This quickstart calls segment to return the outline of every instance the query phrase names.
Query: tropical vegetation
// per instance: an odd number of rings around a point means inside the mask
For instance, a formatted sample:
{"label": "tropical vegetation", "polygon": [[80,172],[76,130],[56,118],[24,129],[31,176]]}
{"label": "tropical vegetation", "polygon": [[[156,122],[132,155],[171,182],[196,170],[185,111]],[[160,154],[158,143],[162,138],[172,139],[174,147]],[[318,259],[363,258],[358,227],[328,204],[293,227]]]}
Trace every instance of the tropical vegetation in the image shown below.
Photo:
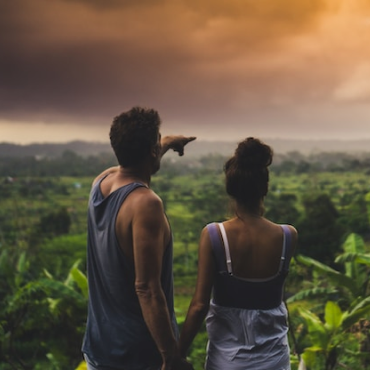
{"label": "tropical vegetation", "polygon": [[[111,156],[81,157],[69,151],[57,158],[0,158],[0,370],[43,369],[58,370],[85,369],[80,350],[86,317],[87,288],[86,277],[86,210],[91,181],[98,172],[116,163]],[[359,370],[370,368],[370,173],[370,162],[367,155],[353,159],[347,155],[317,154],[312,157],[305,157],[297,153],[278,157],[271,169],[270,191],[265,204],[266,216],[280,223],[294,224],[299,232],[299,250],[292,263],[286,287],[286,303],[289,311],[291,359],[292,369],[324,370],[343,369]],[[229,203],[224,191],[222,168],[225,158],[218,155],[209,155],[198,158],[172,158],[163,162],[161,171],[153,178],[152,187],[162,197],[174,234],[175,305],[178,322],[182,325],[195,284],[197,265],[197,243],[201,229],[209,222],[222,220],[230,214]],[[196,370],[203,368],[207,338],[204,326],[188,352]]]}

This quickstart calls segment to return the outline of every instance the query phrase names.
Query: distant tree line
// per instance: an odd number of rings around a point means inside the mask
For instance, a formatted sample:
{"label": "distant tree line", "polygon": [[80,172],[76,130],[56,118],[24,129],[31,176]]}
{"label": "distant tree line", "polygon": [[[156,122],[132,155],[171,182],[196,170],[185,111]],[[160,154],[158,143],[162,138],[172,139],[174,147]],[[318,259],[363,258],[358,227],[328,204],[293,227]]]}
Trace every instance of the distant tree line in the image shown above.
{"label": "distant tree line", "polygon": [[34,156],[22,157],[4,157],[0,158],[0,177],[26,177],[24,176],[41,177],[68,176],[94,176],[104,169],[111,166],[118,165],[113,155],[103,153],[96,156],[90,156],[86,157],[78,155],[75,152],[67,150],[60,157],[52,158],[47,157],[39,158]]}
{"label": "distant tree line", "polygon": [[[60,157],[46,157],[28,156],[22,157],[16,156],[0,157],[0,177],[14,177],[35,176],[39,177],[60,176],[94,176],[101,171],[108,167],[118,165],[113,153],[100,153],[94,156],[84,156],[76,154],[73,150],[65,150]],[[364,171],[370,175],[370,152],[356,155],[345,153],[324,152],[308,155],[304,155],[298,152],[292,152],[285,154],[276,154],[271,169],[278,174],[287,173],[291,174],[314,173],[327,171],[327,172]],[[216,154],[210,154],[199,157],[187,157],[181,158],[181,164],[177,157],[165,158],[162,163],[162,170],[168,171],[172,175],[192,173],[213,172],[221,172],[227,157]]]}
{"label": "distant tree line", "polygon": [[321,152],[308,155],[304,155],[298,152],[292,152],[283,155],[277,154],[272,167],[275,171],[280,173],[287,172],[300,174],[301,173],[306,173],[321,172],[325,171],[330,172],[336,172],[355,171],[357,170],[370,172],[370,152],[358,154],[356,155],[343,152]]}

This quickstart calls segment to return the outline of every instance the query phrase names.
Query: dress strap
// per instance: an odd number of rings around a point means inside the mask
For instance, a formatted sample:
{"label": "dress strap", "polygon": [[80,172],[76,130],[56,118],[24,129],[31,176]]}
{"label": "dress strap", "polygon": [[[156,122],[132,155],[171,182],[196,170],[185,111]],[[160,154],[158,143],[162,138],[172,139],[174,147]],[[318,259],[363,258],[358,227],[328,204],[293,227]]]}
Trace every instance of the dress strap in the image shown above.
{"label": "dress strap", "polygon": [[226,260],[227,270],[230,275],[232,275],[232,268],[230,252],[228,240],[225,229],[223,223],[218,223],[221,233],[225,250]]}
{"label": "dress strap", "polygon": [[289,264],[290,260],[292,239],[291,234],[290,228],[286,225],[279,225],[282,227],[283,231],[283,247],[280,265],[279,270],[279,272],[283,272],[281,271],[288,272],[289,270]]}
{"label": "dress strap", "polygon": [[217,270],[222,273],[226,273],[227,269],[225,262],[225,252],[220,239],[218,231],[217,224],[215,223],[211,223],[206,226],[210,237],[212,248],[215,258]]}

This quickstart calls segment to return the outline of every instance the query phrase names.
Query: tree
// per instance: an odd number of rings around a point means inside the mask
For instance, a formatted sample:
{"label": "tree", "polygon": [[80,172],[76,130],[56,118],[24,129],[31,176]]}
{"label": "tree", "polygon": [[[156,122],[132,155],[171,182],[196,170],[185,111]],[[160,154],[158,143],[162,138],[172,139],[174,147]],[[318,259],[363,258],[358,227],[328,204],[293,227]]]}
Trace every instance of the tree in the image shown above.
{"label": "tree", "polygon": [[304,211],[304,215],[296,225],[299,232],[299,237],[300,253],[318,260],[324,263],[331,263],[334,259],[335,255],[338,251],[338,247],[344,234],[344,230],[339,221],[339,215],[333,203],[327,194],[319,194],[306,197],[303,201]]}
{"label": "tree", "polygon": [[267,197],[265,202],[266,210],[266,217],[272,220],[277,223],[287,224],[291,224],[295,225],[300,216],[299,212],[295,206],[297,202],[297,197],[293,194],[287,194],[275,195],[274,193],[270,193]]}
{"label": "tree", "polygon": [[201,228],[211,221],[223,221],[227,214],[227,208],[229,203],[229,199],[225,191],[224,184],[220,181],[216,182],[209,182],[201,186],[199,190],[193,193],[192,200],[188,204],[190,210],[194,215],[193,222]]}
{"label": "tree", "polygon": [[345,206],[341,212],[341,215],[339,219],[340,222],[348,231],[363,235],[369,234],[370,230],[370,226],[369,222],[367,206],[364,194],[349,194],[350,202],[349,204]]}
{"label": "tree", "polygon": [[41,234],[46,235],[50,237],[53,236],[57,236],[65,234],[68,234],[71,223],[71,219],[69,213],[65,207],[60,207],[59,209],[53,210],[46,213],[41,217],[38,226],[39,230]]}

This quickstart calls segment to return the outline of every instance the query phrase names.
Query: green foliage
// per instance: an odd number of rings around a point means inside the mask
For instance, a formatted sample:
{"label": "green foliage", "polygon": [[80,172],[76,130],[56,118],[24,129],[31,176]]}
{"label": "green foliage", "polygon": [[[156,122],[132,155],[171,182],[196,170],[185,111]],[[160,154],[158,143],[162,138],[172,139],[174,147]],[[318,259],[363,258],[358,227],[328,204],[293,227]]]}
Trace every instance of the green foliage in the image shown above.
{"label": "green foliage", "polygon": [[273,193],[268,196],[265,203],[266,213],[266,218],[273,220],[277,223],[286,224],[296,224],[296,223],[300,216],[299,212],[296,206],[298,200],[296,195],[290,193],[282,194],[277,194]]}
{"label": "green foliage", "polygon": [[[345,311],[344,313],[336,302],[328,301],[325,306],[324,319],[323,321],[315,314],[311,311],[306,309],[301,309],[300,314],[305,320],[308,330],[308,334],[311,344],[311,346],[305,348],[302,357],[306,365],[310,368],[316,368],[318,363],[324,364],[323,369],[328,370],[334,369],[338,363],[340,358],[343,364],[347,358],[342,359],[343,353],[346,353],[348,342],[351,341],[348,331],[352,326],[356,322],[362,317],[370,312],[370,307],[368,302],[361,305],[362,309],[356,307],[351,312]],[[363,309],[367,304],[367,310]]]}
{"label": "green foliage", "polygon": [[[311,309],[306,308],[300,308],[299,313],[304,318],[307,329],[308,345],[305,337],[306,344],[301,357],[310,369],[334,369],[340,360],[343,364],[348,361],[347,344],[351,343],[352,353],[359,357],[363,364],[370,362],[370,358],[362,350],[369,345],[369,333],[367,329],[359,331],[361,342],[356,341],[350,333],[357,324],[368,317],[370,313],[370,297],[367,289],[370,278],[368,269],[360,262],[365,250],[365,244],[361,237],[353,233],[348,236],[343,244],[344,253],[336,259],[337,263],[341,262],[345,265],[342,273],[311,258],[303,256],[297,256],[298,262],[310,267],[326,277],[329,287],[322,288],[318,286],[313,289],[299,292],[288,300],[289,304],[300,300],[307,302],[313,298],[324,297],[327,291],[327,296],[336,297],[336,302],[327,300],[322,318],[313,311],[321,311],[320,305]],[[316,368],[318,362],[322,367]],[[319,284],[326,280],[320,279]]]}
{"label": "green foliage", "polygon": [[307,196],[303,199],[303,204],[305,212],[303,217],[297,222],[296,226],[300,233],[300,249],[302,254],[319,260],[325,263],[329,263],[334,260],[334,257],[345,231],[341,226],[338,220],[339,214],[329,196],[325,194],[317,194],[313,195]]}
{"label": "green foliage", "polygon": [[[365,194],[362,192],[349,196],[344,196],[340,198],[341,213],[339,218],[339,222],[348,230],[354,233],[365,235],[370,232],[370,226],[366,201]],[[345,202],[345,198],[349,198],[347,202]]]}
{"label": "green foliage", "polygon": [[65,207],[61,207],[61,208],[47,212],[47,213],[41,216],[38,226],[38,231],[44,235],[51,237],[57,236],[65,234],[68,234],[71,223],[71,219],[67,210]]}
{"label": "green foliage", "polygon": [[356,286],[357,288],[357,282],[352,279],[348,276],[318,261],[308,257],[301,255],[297,255],[297,261],[306,265],[312,267],[321,274],[325,275],[327,279],[331,280],[335,286],[346,288],[348,293],[352,295],[353,292],[356,297],[357,293]]}
{"label": "green foliage", "polygon": [[[86,317],[87,282],[85,274],[86,234],[86,211],[91,181],[100,170],[115,164],[111,156],[81,157],[67,151],[59,158],[46,158],[0,159],[0,173],[4,175],[0,188],[0,370],[26,369],[84,369],[85,364],[81,360],[80,350]],[[288,155],[277,159],[272,166],[270,190],[265,202],[266,216],[276,222],[295,224],[299,233],[299,257],[292,261],[287,283],[288,301],[291,325],[290,346],[309,363],[316,363],[309,369],[324,370],[329,349],[339,362],[354,370],[364,369],[370,349],[366,350],[370,335],[366,319],[369,315],[369,285],[370,251],[368,241],[370,210],[369,176],[364,169],[364,162],[358,161],[356,171],[346,172],[351,162],[344,157]],[[197,246],[201,230],[208,222],[224,220],[230,214],[229,201],[225,193],[222,169],[225,158],[215,155],[181,162],[164,161],[160,172],[153,177],[152,187],[161,196],[174,233],[175,306],[180,327],[195,287],[198,260]],[[196,369],[204,368],[207,334],[204,325],[190,348],[189,357]],[[292,353],[292,369],[298,369],[298,357]]]}
{"label": "green foliage", "polygon": [[[1,326],[0,337],[1,352],[0,357],[0,369],[29,368],[42,369],[42,368],[66,370],[72,368],[80,357],[79,349],[83,333],[82,326],[86,316],[87,292],[87,285],[86,278],[78,268],[78,262],[72,267],[67,279],[63,282],[55,280],[46,272],[46,278],[28,281],[26,274],[29,267],[24,251],[18,258],[16,272],[6,278],[10,282],[13,278],[13,283],[8,285],[1,290],[0,319]],[[8,270],[2,273],[8,274]]]}
{"label": "green foliage", "polygon": [[77,260],[81,261],[80,265],[82,270],[85,271],[86,251],[86,241],[87,239],[86,234],[76,234],[74,235],[68,234],[66,235],[62,235],[51,239],[49,238],[43,241],[38,248],[38,256],[37,261],[34,262],[33,266],[33,270],[35,270],[35,274],[42,272],[45,267],[56,279],[62,279],[68,272],[71,266]]}
{"label": "green foliage", "polygon": [[300,291],[295,294],[287,299],[287,303],[291,304],[292,303],[299,301],[306,300],[313,298],[318,299],[316,298],[324,297],[337,296],[338,292],[339,291],[335,288],[331,287],[326,288],[316,287],[315,288],[303,290]]}

